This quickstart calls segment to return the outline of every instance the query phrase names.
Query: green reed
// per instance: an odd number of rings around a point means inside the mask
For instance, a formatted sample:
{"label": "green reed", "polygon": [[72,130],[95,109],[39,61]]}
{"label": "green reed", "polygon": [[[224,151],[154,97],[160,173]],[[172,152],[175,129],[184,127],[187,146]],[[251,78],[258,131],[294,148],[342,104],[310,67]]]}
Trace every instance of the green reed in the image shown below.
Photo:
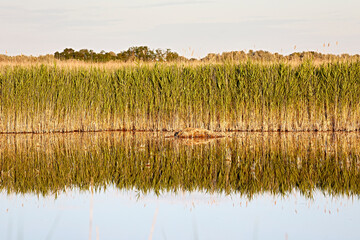
{"label": "green reed", "polygon": [[2,147],[0,151],[0,189],[9,192],[22,193],[51,194],[73,188],[87,190],[91,187],[97,190],[112,186],[122,189],[135,189],[145,193],[152,191],[156,193],[171,191],[202,191],[231,194],[232,193],[244,195],[249,197],[266,192],[284,195],[296,190],[309,197],[318,189],[325,194],[360,196],[360,136],[356,134],[311,134],[307,133],[279,135],[243,134],[230,138],[198,142],[165,138],[161,135],[108,133],[103,134],[28,135],[2,136],[0,140]]}
{"label": "green reed", "polygon": [[134,64],[110,68],[89,66],[59,67],[55,65],[5,66],[0,67],[0,132],[53,132],[115,130],[176,130],[186,127],[201,127],[218,131],[230,130],[253,131],[358,131],[360,127],[360,62],[344,63],[330,63],[318,65],[306,61],[297,66],[284,63],[265,64],[248,62],[244,63],[229,62],[220,64],[213,63],[195,64],[167,63],[151,64]]}

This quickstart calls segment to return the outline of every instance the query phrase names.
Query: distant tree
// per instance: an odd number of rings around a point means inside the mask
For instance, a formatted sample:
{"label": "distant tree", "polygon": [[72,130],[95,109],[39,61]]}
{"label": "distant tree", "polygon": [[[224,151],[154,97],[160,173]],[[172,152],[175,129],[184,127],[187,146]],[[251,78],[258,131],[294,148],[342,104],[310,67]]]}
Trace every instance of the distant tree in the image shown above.
{"label": "distant tree", "polygon": [[60,58],[69,59],[75,59],[75,51],[73,49],[69,48],[65,48],[63,52],[61,53],[60,54]]}
{"label": "distant tree", "polygon": [[164,61],[165,59],[166,54],[163,50],[159,49],[156,49],[155,52],[155,60],[158,61]]}
{"label": "distant tree", "polygon": [[174,61],[179,60],[179,54],[175,52],[173,52],[169,49],[167,49],[165,53],[165,60],[169,62],[170,61]]}
{"label": "distant tree", "polygon": [[60,54],[57,50],[54,54],[54,58],[60,60]]}

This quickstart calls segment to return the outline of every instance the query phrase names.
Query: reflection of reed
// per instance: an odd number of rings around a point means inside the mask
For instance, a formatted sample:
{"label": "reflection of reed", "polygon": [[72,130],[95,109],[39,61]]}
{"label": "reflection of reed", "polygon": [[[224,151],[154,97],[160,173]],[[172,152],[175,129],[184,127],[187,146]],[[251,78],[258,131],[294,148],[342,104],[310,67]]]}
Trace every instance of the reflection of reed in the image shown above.
{"label": "reflection of reed", "polygon": [[74,187],[87,191],[92,185],[96,191],[109,185],[114,185],[121,189],[136,189],[146,193],[151,190],[160,193],[164,191],[186,191],[201,190],[211,192],[238,193],[251,196],[257,193],[266,192],[277,194],[286,194],[295,189],[309,196],[315,188],[329,194],[360,195],[360,135],[353,133],[328,134],[324,133],[312,134],[308,133],[286,134],[236,133],[233,137],[213,140],[200,144],[181,140],[165,138],[161,133],[107,133],[28,135],[6,135],[0,137],[0,188],[10,192],[48,194]]}

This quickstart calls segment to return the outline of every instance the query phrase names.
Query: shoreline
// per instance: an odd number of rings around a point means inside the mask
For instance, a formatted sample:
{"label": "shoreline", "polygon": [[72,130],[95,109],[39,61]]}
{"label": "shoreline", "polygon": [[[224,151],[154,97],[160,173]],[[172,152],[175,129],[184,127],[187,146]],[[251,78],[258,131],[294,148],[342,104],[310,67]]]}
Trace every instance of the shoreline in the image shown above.
{"label": "shoreline", "polygon": [[[58,134],[84,133],[99,133],[112,132],[135,133],[174,133],[179,130],[151,130],[117,129],[101,129],[99,130],[81,130],[59,131],[55,131],[33,132],[29,131],[19,132],[0,132],[0,135],[37,135]],[[281,130],[277,131],[265,130],[237,130],[215,131],[212,132],[218,133],[222,133],[226,134],[229,133],[277,133],[281,134],[288,133],[360,133],[360,128],[355,130]]]}

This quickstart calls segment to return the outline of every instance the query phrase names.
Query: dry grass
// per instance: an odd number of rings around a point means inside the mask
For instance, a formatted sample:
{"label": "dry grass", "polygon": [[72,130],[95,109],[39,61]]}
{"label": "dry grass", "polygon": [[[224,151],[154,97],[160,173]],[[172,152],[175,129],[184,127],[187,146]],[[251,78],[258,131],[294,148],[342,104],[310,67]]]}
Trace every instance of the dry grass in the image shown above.
{"label": "dry grass", "polygon": [[175,133],[174,137],[183,138],[214,138],[225,137],[225,135],[220,133],[216,133],[208,130],[207,129],[193,128],[185,128],[180,131]]}

